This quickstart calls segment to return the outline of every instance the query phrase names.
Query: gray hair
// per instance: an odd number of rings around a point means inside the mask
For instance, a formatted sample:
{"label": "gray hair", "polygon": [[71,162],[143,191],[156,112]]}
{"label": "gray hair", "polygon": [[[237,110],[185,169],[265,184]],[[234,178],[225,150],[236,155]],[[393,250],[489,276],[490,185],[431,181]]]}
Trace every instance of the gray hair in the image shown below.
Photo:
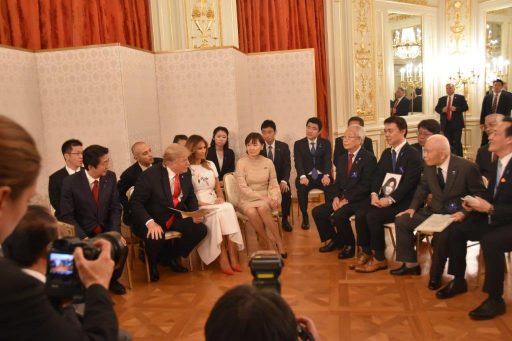
{"label": "gray hair", "polygon": [[502,122],[505,116],[503,114],[497,113],[492,113],[494,114],[490,114],[485,117],[485,121],[492,119],[496,119],[497,124],[498,123]]}
{"label": "gray hair", "polygon": [[354,130],[357,136],[360,137],[361,141],[361,145],[362,145],[365,139],[365,132],[364,127],[357,125],[351,125],[347,127],[345,131],[348,131],[349,129]]}

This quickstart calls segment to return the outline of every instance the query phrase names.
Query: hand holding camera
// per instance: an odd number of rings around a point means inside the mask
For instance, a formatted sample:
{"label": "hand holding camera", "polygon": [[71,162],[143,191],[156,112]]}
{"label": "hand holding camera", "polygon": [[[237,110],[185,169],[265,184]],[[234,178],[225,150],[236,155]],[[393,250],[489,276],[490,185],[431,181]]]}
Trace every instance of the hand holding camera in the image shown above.
{"label": "hand holding camera", "polygon": [[111,244],[105,240],[96,240],[93,244],[101,250],[99,257],[94,260],[87,260],[84,256],[82,247],[77,247],[74,251],[75,262],[81,282],[87,288],[94,284],[99,284],[108,289],[110,280],[114,269],[114,262],[111,257]]}

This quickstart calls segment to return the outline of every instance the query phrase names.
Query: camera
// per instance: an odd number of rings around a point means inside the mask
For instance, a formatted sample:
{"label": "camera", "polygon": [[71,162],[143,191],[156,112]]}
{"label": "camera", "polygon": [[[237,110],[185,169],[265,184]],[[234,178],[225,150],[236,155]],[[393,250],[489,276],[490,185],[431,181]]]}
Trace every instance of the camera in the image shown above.
{"label": "camera", "polygon": [[257,288],[263,290],[275,291],[280,294],[281,289],[281,285],[279,277],[281,273],[281,270],[284,265],[282,258],[276,251],[257,251],[251,255],[251,258],[249,263],[253,279],[252,285]]}
{"label": "camera", "polygon": [[71,299],[75,302],[83,302],[85,290],[81,282],[75,265],[73,253],[76,247],[82,247],[84,256],[87,260],[93,260],[97,259],[102,250],[94,245],[95,241],[102,239],[108,241],[111,245],[111,257],[115,264],[116,269],[120,266],[120,262],[123,249],[126,247],[123,243],[120,233],[113,231],[99,234],[93,238],[84,240],[74,237],[68,237],[56,240],[52,243],[48,254],[46,292],[51,298],[66,299]]}

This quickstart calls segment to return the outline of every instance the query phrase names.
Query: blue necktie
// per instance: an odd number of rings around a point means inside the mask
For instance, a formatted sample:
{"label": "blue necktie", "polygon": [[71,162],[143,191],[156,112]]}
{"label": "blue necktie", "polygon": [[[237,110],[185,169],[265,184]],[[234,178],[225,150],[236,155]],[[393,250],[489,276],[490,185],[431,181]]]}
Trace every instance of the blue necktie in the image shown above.
{"label": "blue necktie", "polygon": [[494,190],[494,194],[493,196],[495,197],[498,187],[499,186],[502,174],[502,169],[501,160],[498,160],[497,165],[497,172],[496,177]]}
{"label": "blue necktie", "polygon": [[396,170],[397,156],[397,155],[396,151],[393,149],[391,150],[392,156],[392,164],[393,172],[397,171]]}
{"label": "blue necktie", "polygon": [[318,178],[318,170],[316,169],[316,165],[315,152],[316,154],[315,143],[313,142],[311,142],[311,147],[310,151],[313,157],[313,168],[311,172],[311,176],[313,180],[319,179]]}

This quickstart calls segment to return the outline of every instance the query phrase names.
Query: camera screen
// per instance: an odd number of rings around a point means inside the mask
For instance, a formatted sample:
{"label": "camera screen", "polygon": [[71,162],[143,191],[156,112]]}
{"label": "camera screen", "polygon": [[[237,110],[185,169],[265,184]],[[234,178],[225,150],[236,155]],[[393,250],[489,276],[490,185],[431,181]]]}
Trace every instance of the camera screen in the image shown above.
{"label": "camera screen", "polygon": [[74,259],[73,254],[69,254],[57,253],[52,252],[49,256],[49,273],[54,275],[67,276],[73,274],[74,264]]}

